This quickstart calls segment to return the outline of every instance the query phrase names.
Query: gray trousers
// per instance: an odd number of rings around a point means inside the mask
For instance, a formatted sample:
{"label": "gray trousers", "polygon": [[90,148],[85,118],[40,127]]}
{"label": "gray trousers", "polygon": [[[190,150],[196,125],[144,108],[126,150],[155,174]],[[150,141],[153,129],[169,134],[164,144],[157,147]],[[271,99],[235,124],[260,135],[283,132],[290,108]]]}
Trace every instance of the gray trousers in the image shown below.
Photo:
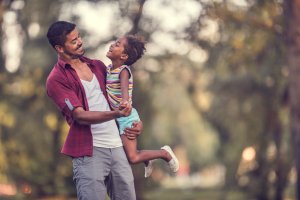
{"label": "gray trousers", "polygon": [[73,165],[73,179],[76,185],[77,193],[77,198],[80,200],[105,200],[106,195],[107,193],[112,200],[136,200],[134,185],[134,180],[132,172],[131,167],[126,157],[123,147],[113,148],[106,148],[94,147],[93,152],[93,156],[91,157],[86,156],[72,159]]}

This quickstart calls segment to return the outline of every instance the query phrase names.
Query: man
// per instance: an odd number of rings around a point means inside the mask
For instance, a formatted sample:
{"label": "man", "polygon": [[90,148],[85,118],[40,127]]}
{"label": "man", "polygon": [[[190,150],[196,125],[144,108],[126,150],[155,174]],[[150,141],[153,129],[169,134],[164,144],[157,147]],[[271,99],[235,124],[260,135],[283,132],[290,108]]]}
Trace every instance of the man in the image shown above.
{"label": "man", "polygon": [[[111,111],[107,101],[107,97],[105,84],[106,68],[104,64],[98,60],[93,60],[83,56],[84,52],[80,35],[75,24],[63,21],[59,21],[54,23],[49,27],[47,35],[48,41],[56,51],[58,55],[58,60],[48,77],[46,85],[48,95],[52,99],[67,121],[70,126],[68,135],[62,149],[62,153],[72,157],[73,167],[73,176],[76,186],[78,199],[83,200],[104,200],[107,192],[112,200],[117,200],[121,199],[132,200],[136,199],[134,187],[132,171],[124,152],[115,119],[119,117],[128,116],[131,111],[131,105],[127,104],[117,110]],[[130,139],[134,139],[140,134],[142,127],[142,123],[136,123],[132,128],[126,129],[125,135]]]}

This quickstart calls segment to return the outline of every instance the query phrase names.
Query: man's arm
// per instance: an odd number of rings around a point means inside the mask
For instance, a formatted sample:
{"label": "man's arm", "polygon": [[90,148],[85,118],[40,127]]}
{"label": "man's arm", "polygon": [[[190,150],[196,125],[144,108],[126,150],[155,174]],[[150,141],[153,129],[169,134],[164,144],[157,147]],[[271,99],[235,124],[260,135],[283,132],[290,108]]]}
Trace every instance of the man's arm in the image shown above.
{"label": "man's arm", "polygon": [[130,113],[132,108],[131,105],[127,105],[117,110],[113,111],[85,111],[82,104],[78,98],[74,91],[70,85],[70,83],[60,76],[56,74],[48,77],[46,84],[47,92],[48,96],[52,99],[61,112],[66,116],[70,117],[74,120],[81,124],[92,124],[104,122],[115,119],[119,117],[128,116]]}
{"label": "man's arm", "polygon": [[77,107],[73,110],[72,115],[73,119],[79,123],[79,124],[83,124],[88,125],[93,124],[100,123],[112,120],[117,118],[120,117],[128,116],[131,112],[131,105],[128,104],[128,105],[120,110],[110,111],[86,111],[81,107]]}
{"label": "man's arm", "polygon": [[138,121],[140,122],[134,122],[131,128],[127,128],[124,130],[125,134],[125,135],[128,139],[133,140],[137,138],[141,133],[143,128],[143,124],[142,121]]}

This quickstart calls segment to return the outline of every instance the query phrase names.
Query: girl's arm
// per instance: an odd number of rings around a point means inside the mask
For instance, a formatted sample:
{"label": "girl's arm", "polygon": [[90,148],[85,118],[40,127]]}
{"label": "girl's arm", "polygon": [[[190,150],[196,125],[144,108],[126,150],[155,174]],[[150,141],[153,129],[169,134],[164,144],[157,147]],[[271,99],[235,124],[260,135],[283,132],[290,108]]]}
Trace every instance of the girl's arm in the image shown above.
{"label": "girl's arm", "polygon": [[130,102],[129,101],[129,91],[128,93],[129,87],[129,80],[130,74],[127,68],[124,68],[121,72],[119,76],[120,78],[121,89],[122,95],[122,101],[121,105],[122,107],[122,103],[127,103],[125,102],[132,103]]}
{"label": "girl's arm", "polygon": [[[121,71],[120,75],[120,79],[122,95],[122,102],[124,102],[125,103],[124,107],[126,105],[126,102],[128,102],[130,106],[131,104],[129,97],[129,91],[128,93],[129,87],[129,83],[130,73],[127,68],[125,68]],[[140,122],[134,122],[131,128],[126,128],[125,130],[125,134],[128,139],[133,140],[137,138],[141,133],[143,128],[143,124],[142,121],[138,121]],[[127,105],[128,107],[128,104]]]}

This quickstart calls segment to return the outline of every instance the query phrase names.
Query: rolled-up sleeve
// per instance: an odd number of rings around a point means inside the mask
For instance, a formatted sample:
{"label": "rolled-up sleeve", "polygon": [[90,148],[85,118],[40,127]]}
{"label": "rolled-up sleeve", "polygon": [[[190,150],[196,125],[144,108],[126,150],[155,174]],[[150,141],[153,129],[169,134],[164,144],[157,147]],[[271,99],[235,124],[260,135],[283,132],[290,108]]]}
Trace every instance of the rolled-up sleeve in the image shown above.
{"label": "rolled-up sleeve", "polygon": [[65,100],[68,99],[74,108],[79,107],[83,107],[82,103],[81,102],[73,88],[71,87],[71,83],[70,83],[65,79],[63,77],[57,76],[49,76],[46,83],[46,87],[48,96],[50,97],[58,108],[63,114],[64,115],[70,118],[72,118],[72,111],[67,105]]}

